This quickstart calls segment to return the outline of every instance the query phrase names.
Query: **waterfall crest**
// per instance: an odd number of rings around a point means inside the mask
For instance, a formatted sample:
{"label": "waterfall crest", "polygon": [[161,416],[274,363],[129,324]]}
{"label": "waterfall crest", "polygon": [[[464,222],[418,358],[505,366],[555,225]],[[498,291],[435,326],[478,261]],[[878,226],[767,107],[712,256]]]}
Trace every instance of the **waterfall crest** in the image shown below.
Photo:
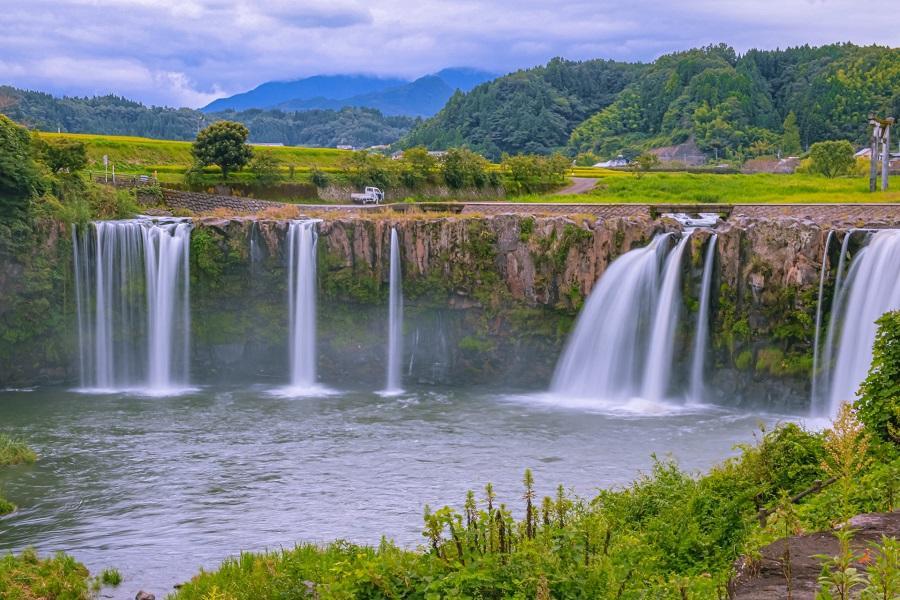
{"label": "waterfall crest", "polygon": [[705,387],[704,374],[708,340],[709,320],[712,280],[716,249],[717,235],[713,234],[709,239],[705,257],[700,292],[700,299],[695,330],[695,336],[691,369],[690,390],[689,398],[695,402],[702,402],[705,395]]}
{"label": "waterfall crest", "polygon": [[402,269],[398,236],[396,228],[391,228],[390,257],[389,302],[387,381],[384,395],[392,395],[402,393],[401,382],[403,309],[402,280]]}
{"label": "waterfall crest", "polygon": [[184,220],[139,218],[130,220],[93,222],[84,230],[73,228],[75,287],[79,347],[80,388],[106,392],[135,391],[152,395],[163,395],[185,391],[189,378],[190,317],[189,296],[189,254],[191,223]]}

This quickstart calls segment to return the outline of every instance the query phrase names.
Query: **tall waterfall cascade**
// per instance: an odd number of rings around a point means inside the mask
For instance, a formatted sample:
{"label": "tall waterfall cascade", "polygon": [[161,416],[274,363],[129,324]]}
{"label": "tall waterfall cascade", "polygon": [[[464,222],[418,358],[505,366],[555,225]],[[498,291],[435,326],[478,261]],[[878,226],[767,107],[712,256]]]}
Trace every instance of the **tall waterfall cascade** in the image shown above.
{"label": "tall waterfall cascade", "polygon": [[316,297],[317,293],[316,252],[319,220],[291,221],[288,231],[288,264],[289,358],[291,382],[291,390],[294,395],[303,395],[316,390]]}
{"label": "tall waterfall cascade", "polygon": [[113,392],[135,390],[154,395],[174,393],[185,389],[189,380],[190,341],[189,260],[191,223],[187,220],[138,218],[129,220],[93,222],[85,229],[72,228],[81,388]]}
{"label": "tall waterfall cascade", "polygon": [[[589,296],[580,314],[555,371],[550,392],[556,395],[599,402],[613,407],[625,405],[636,398],[658,404],[676,397],[673,372],[679,324],[682,314],[682,276],[685,251],[695,230],[689,227],[673,247],[674,234],[666,233],[655,237],[648,246],[627,252],[611,263]],[[707,349],[716,236],[711,235],[706,249],[690,375],[690,390],[683,391],[693,400],[702,401],[705,358]]]}
{"label": "tall waterfall cascade", "polygon": [[713,233],[708,242],[701,282],[699,306],[695,328],[695,334],[690,379],[690,399],[695,402],[700,402],[704,399],[705,393],[704,375],[709,334],[709,326],[712,282],[715,263],[717,235]]}
{"label": "tall waterfall cascade", "polygon": [[825,346],[820,353],[816,353],[813,377],[815,395],[812,400],[812,412],[814,416],[835,416],[842,403],[854,401],[859,386],[866,376],[872,359],[872,349],[877,331],[876,320],[885,312],[900,309],[900,230],[880,230],[867,233],[867,244],[852,257],[848,257],[849,241],[853,231],[847,233],[842,244]]}
{"label": "tall waterfall cascade", "polygon": [[390,395],[402,393],[401,383],[403,315],[402,269],[398,236],[396,228],[391,228],[390,255],[389,296],[388,343],[388,352],[386,386],[383,394]]}

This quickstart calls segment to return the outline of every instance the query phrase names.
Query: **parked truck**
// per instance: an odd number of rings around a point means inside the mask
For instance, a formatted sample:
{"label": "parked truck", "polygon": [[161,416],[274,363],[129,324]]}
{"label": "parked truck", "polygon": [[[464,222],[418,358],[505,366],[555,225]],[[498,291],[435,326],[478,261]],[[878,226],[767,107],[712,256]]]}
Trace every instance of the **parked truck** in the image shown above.
{"label": "parked truck", "polygon": [[384,193],[380,188],[368,186],[370,187],[366,187],[363,193],[351,193],[351,199],[354,203],[361,204],[381,204],[384,200]]}

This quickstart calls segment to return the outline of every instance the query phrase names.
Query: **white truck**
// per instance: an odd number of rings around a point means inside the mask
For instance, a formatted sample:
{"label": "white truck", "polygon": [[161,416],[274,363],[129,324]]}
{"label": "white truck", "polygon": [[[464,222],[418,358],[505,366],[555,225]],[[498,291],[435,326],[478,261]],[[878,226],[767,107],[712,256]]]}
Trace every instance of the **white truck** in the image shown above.
{"label": "white truck", "polygon": [[364,193],[351,193],[351,199],[354,203],[361,204],[381,204],[384,200],[384,192],[380,189],[376,187],[365,187]]}

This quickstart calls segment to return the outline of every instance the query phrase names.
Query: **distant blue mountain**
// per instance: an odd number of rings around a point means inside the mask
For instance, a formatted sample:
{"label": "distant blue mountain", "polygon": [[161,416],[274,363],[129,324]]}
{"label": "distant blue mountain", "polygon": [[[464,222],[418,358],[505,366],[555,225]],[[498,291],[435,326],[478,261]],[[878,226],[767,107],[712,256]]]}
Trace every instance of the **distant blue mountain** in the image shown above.
{"label": "distant blue mountain", "polygon": [[201,110],[207,113],[230,109],[243,110],[254,108],[266,109],[273,108],[289,111],[324,109],[338,110],[346,106],[374,108],[389,116],[414,116],[429,117],[437,113],[457,89],[468,91],[479,84],[495,78],[494,74],[470,68],[447,68],[434,75],[428,75],[411,82],[395,79],[383,79],[359,75],[316,76],[289,82],[267,82],[248,92],[216,100]]}
{"label": "distant blue mountain", "polygon": [[252,90],[232,96],[216,100],[199,110],[206,112],[214,112],[231,109],[239,111],[253,108],[266,109],[287,101],[296,99],[307,100],[319,97],[339,100],[403,85],[408,82],[401,79],[389,79],[360,75],[321,75],[293,81],[263,83]]}

